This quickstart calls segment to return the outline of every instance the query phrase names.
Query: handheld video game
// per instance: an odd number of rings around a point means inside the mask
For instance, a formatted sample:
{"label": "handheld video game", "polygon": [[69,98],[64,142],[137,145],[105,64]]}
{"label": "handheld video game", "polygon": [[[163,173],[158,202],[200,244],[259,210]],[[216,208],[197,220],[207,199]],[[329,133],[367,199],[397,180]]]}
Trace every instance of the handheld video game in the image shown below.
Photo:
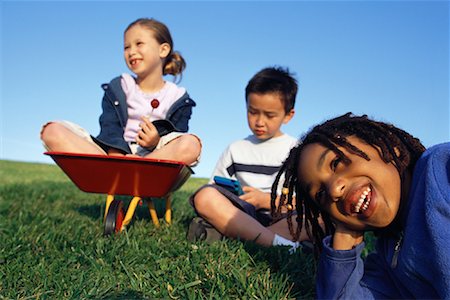
{"label": "handheld video game", "polygon": [[239,196],[243,194],[245,194],[244,193],[240,184],[239,181],[232,179],[224,177],[218,176],[214,176],[213,181],[214,179],[215,184],[216,184],[225,188],[235,194]]}

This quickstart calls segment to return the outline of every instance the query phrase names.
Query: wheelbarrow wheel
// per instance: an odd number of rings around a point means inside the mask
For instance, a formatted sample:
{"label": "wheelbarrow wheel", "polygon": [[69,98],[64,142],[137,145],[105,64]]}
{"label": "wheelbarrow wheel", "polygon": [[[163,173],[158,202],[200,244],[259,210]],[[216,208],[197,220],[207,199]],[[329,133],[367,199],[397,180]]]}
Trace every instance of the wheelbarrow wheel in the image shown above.
{"label": "wheelbarrow wheel", "polygon": [[125,216],[125,212],[123,206],[123,201],[119,200],[113,200],[110,205],[105,219],[104,231],[104,235],[110,235],[114,233],[120,232],[123,222]]}

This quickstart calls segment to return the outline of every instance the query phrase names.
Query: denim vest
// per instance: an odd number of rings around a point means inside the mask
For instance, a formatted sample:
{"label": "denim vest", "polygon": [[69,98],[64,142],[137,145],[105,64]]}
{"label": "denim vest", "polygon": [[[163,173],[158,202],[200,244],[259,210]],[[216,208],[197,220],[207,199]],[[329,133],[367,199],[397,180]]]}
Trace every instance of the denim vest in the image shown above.
{"label": "denim vest", "polygon": [[[108,84],[103,84],[104,95],[102,101],[102,113],[99,119],[100,127],[100,132],[98,136],[92,139],[107,152],[109,148],[114,148],[122,151],[125,153],[131,153],[130,147],[123,137],[128,117],[126,98],[121,86],[121,76],[115,78]],[[191,117],[192,109],[196,104],[186,92],[183,96],[178,99],[168,110],[165,122],[159,122],[157,126],[158,132],[162,135],[172,131],[183,132],[187,132],[189,128],[188,123]]]}

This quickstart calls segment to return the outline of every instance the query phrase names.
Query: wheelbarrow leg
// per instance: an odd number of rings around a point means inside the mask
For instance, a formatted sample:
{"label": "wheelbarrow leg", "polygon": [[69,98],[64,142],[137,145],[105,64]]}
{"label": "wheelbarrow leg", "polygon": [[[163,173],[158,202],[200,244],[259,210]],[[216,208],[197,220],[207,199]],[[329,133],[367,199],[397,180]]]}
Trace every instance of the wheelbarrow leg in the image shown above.
{"label": "wheelbarrow leg", "polygon": [[154,227],[160,227],[159,222],[156,210],[153,203],[151,199],[150,199],[146,201],[149,209],[150,215],[154,225],[156,226]]}
{"label": "wheelbarrow leg", "polygon": [[165,221],[169,224],[171,224],[171,210],[172,194],[170,194],[166,197],[165,206],[166,206],[165,211]]}
{"label": "wheelbarrow leg", "polygon": [[135,196],[131,201],[128,208],[120,230],[122,231],[131,221],[133,217],[137,206],[141,200],[141,198],[137,196]]}
{"label": "wheelbarrow leg", "polygon": [[108,211],[112,201],[114,200],[114,195],[107,195],[106,202],[105,210],[104,215],[104,222],[105,222]]}

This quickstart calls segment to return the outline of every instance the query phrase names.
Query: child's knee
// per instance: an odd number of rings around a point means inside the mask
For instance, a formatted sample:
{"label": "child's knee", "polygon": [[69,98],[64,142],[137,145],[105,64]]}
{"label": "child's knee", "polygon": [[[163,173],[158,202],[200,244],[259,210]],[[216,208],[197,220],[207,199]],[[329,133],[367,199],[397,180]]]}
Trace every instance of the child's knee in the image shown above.
{"label": "child's knee", "polygon": [[215,210],[216,206],[211,204],[214,202],[214,198],[217,197],[217,190],[211,187],[206,187],[197,192],[197,193],[193,199],[193,203],[196,211],[201,215],[208,211]]}
{"label": "child's knee", "polygon": [[61,136],[63,136],[64,126],[58,123],[54,122],[50,122],[46,124],[45,124],[42,129],[40,134],[41,138],[41,140],[47,143],[55,139],[57,139]]}
{"label": "child's knee", "polygon": [[192,153],[194,157],[198,157],[200,155],[201,149],[201,143],[199,139],[199,138],[194,135],[190,134],[186,134],[179,138],[178,150],[182,153]]}

